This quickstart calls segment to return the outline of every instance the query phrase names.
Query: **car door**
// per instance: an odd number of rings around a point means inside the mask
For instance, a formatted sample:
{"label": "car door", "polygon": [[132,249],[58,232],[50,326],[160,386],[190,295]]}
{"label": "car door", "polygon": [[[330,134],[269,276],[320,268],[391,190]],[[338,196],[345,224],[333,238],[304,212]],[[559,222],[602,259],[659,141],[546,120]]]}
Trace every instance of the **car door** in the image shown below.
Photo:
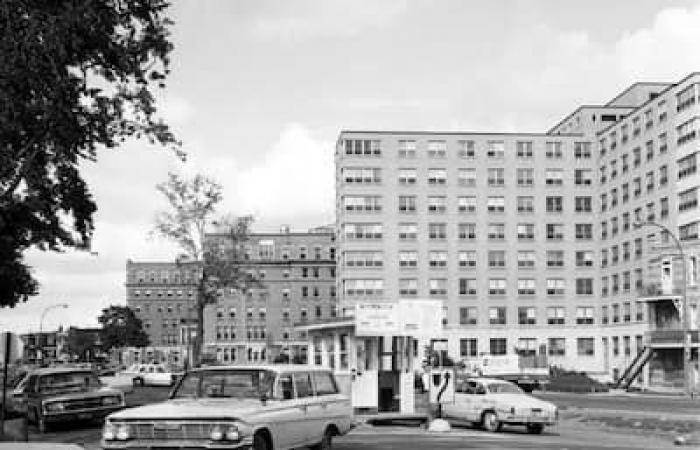
{"label": "car door", "polygon": [[309,438],[313,444],[321,441],[326,424],[331,423],[338,423],[342,425],[342,420],[339,420],[343,414],[343,404],[340,400],[336,383],[331,372],[327,371],[312,371],[310,373],[314,389],[314,397],[309,403],[308,413],[309,421],[314,424],[310,429],[311,434]]}
{"label": "car door", "polygon": [[298,417],[298,425],[302,440],[303,445],[307,445],[319,442],[316,439],[319,416],[320,412],[315,410],[315,399],[312,380],[309,372],[300,372],[293,373],[295,389],[297,400],[297,407],[301,413]]}
{"label": "car door", "polygon": [[280,373],[276,380],[272,398],[264,407],[264,420],[271,428],[276,448],[288,448],[297,447],[303,445],[305,438],[305,434],[300,424],[300,418],[305,418],[305,412],[299,406],[299,401],[296,396],[293,375],[290,373]]}

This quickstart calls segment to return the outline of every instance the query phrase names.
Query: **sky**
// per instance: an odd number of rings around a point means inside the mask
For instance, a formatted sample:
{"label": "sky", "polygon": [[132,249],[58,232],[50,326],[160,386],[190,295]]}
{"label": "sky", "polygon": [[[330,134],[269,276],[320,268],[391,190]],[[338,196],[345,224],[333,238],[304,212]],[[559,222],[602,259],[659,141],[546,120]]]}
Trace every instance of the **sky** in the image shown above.
{"label": "sky", "polygon": [[[520,132],[544,132],[579,105],[603,103],[636,81],[678,81],[692,71],[700,71],[700,2],[696,0],[588,0],[584,2],[553,0],[319,0],[315,1],[277,0],[176,0],[172,9],[174,50],[172,72],[165,90],[158,93],[159,109],[183,143],[189,158],[183,164],[171,152],[134,141],[117,150],[102,150],[96,163],[84,163],[82,170],[98,204],[93,252],[49,253],[31,250],[26,258],[40,284],[40,294],[11,309],[0,309],[0,328],[20,332],[37,331],[44,311],[43,329],[55,329],[58,325],[95,326],[102,307],[125,303],[125,268],[127,259],[138,261],[172,260],[179,252],[173,244],[150,235],[155,214],[167,206],[155,187],[170,171],[187,174],[203,173],[219,181],[225,189],[220,214],[255,215],[254,231],[277,231],[283,223],[299,231],[334,221],[334,149],[341,129]],[[68,308],[45,309],[59,302],[69,304]]]}

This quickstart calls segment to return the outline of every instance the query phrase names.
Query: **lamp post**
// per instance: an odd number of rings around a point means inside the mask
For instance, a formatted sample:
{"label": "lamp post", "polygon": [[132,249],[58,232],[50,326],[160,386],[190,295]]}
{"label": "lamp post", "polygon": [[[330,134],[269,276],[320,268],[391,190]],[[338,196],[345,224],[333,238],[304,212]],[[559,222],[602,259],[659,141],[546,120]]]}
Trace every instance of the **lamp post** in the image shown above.
{"label": "lamp post", "polygon": [[649,220],[645,222],[635,222],[633,227],[638,228],[646,226],[650,226],[658,228],[662,230],[672,238],[682,260],[682,277],[681,300],[683,315],[682,319],[683,335],[683,361],[684,385],[686,394],[692,395],[693,383],[691,376],[691,346],[690,311],[687,298],[687,271],[685,254],[679,240],[673,232],[664,225]]}
{"label": "lamp post", "polygon": [[69,305],[65,303],[58,303],[60,304],[55,304],[47,306],[43,311],[40,317],[39,332],[39,336],[38,340],[39,346],[40,363],[43,363],[43,358],[44,354],[43,349],[43,345],[41,345],[41,340],[43,333],[43,321],[46,315],[50,310],[60,308],[66,309]]}

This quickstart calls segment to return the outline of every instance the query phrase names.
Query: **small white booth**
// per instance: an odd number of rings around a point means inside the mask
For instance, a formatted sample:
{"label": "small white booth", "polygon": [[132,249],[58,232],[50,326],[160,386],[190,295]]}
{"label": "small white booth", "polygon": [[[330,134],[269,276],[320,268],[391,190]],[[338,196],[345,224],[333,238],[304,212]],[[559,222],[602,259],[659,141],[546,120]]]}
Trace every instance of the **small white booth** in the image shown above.
{"label": "small white booth", "polygon": [[344,393],[351,397],[353,406],[360,413],[390,412],[411,413],[415,411],[414,383],[422,365],[419,356],[419,341],[427,341],[441,333],[442,305],[440,301],[424,300],[401,300],[397,302],[364,302],[355,304],[355,315],[326,322],[302,325],[296,328],[308,332],[308,363],[333,369]]}

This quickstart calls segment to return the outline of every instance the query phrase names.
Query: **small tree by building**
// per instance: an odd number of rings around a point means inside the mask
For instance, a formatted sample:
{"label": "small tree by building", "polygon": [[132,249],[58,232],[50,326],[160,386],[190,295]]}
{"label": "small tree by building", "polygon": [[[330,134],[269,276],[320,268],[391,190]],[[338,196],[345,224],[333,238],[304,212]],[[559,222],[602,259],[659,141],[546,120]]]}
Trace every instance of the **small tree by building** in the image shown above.
{"label": "small tree by building", "polygon": [[101,324],[99,335],[103,351],[108,351],[115,348],[128,347],[145,347],[150,344],[148,334],[143,330],[143,326],[141,321],[128,306],[113,305],[103,309],[97,321]]}

